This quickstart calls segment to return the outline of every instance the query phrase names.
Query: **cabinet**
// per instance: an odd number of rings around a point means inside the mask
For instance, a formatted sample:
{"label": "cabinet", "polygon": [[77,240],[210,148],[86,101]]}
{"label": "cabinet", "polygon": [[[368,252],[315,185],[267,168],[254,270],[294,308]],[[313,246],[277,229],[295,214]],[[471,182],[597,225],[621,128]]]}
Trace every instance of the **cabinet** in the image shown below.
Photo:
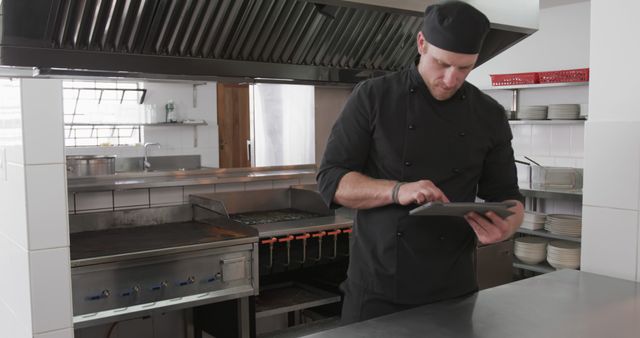
{"label": "cabinet", "polygon": [[[563,132],[583,135],[585,119],[576,120],[510,120],[509,122],[514,132],[514,149],[517,155],[525,155],[535,159],[542,157],[546,162],[542,165],[557,166],[580,166],[583,149],[573,152],[574,143],[579,144],[583,148],[583,139],[576,143],[572,135],[556,135]],[[588,82],[539,84],[496,87],[486,88],[485,92],[504,104],[508,100],[512,111],[517,110],[523,102],[528,105],[533,105],[555,103],[574,103],[587,102],[588,88]],[[525,210],[568,214],[579,213],[578,208],[582,202],[582,190],[551,190],[529,187],[521,187],[521,191],[526,198]],[[554,234],[544,230],[532,230],[520,228],[516,236],[530,236],[543,237],[552,240],[564,240],[580,244],[581,238]],[[539,264],[527,264],[517,259],[514,254],[513,259],[513,266],[521,273],[545,273],[556,270],[545,261]],[[561,204],[569,210],[553,210],[553,204]],[[529,138],[527,142],[517,138],[527,134]],[[548,148],[545,152],[541,148],[541,144],[546,144]],[[524,100],[520,95],[525,95]]]}

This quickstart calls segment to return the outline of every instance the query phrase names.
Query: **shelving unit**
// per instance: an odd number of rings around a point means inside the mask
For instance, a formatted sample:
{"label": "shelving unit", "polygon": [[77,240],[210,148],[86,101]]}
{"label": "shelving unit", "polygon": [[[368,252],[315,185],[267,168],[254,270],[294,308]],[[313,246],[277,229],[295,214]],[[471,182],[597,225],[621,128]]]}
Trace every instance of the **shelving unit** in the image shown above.
{"label": "shelving unit", "polygon": [[584,86],[589,84],[589,82],[565,82],[561,83],[554,83],[532,84],[521,85],[505,86],[494,86],[482,88],[483,91],[490,90],[505,90],[528,89],[544,88],[555,87],[561,87],[580,86]]}
{"label": "shelving unit", "polygon": [[261,290],[256,300],[256,318],[261,318],[268,317],[280,314],[289,313],[327,304],[340,302],[341,296],[307,285],[295,283],[288,283]]}
{"label": "shelving unit", "polygon": [[73,138],[72,134],[77,127],[85,129],[90,129],[91,138],[93,138],[93,134],[99,131],[105,131],[116,137],[115,134],[119,134],[119,130],[127,127],[131,129],[130,134],[137,130],[138,132],[138,138],[140,143],[142,143],[140,129],[142,127],[193,127],[194,133],[194,147],[198,147],[198,133],[196,127],[208,125],[206,121],[197,121],[195,122],[186,122],[188,123],[181,122],[171,123],[167,122],[151,123],[65,123],[65,130],[68,126],[68,133],[67,138]]}
{"label": "shelving unit", "polygon": [[519,91],[522,89],[538,89],[560,87],[566,87],[585,86],[589,84],[589,82],[568,82],[564,83],[555,83],[533,84],[522,85],[506,86],[494,86],[480,89],[484,91],[505,90],[512,90],[512,100],[511,111],[517,111],[519,99]]}
{"label": "shelving unit", "polygon": [[[520,187],[520,191],[527,199],[525,207],[528,210],[537,211],[541,209],[542,200],[551,199],[558,199],[582,203],[582,190],[560,190],[548,189],[528,186],[530,187]],[[556,83],[534,84],[506,86],[498,86],[481,89],[487,91],[511,91],[511,111],[518,111],[521,90],[532,90],[550,88],[588,86],[589,82],[568,82],[566,83]],[[509,125],[583,125],[586,119],[576,119],[574,120],[510,120]],[[516,232],[521,235],[536,236],[552,239],[563,240],[580,243],[582,238],[552,234],[545,230],[532,230],[519,228]],[[518,269],[538,273],[548,273],[556,270],[545,261],[540,264],[526,264],[513,256],[513,267]]]}
{"label": "shelving unit", "polygon": [[575,237],[559,235],[553,234],[547,231],[542,229],[538,230],[533,230],[520,228],[517,230],[517,234],[518,233],[554,239],[556,239],[569,241],[581,243],[581,238],[579,237]]}

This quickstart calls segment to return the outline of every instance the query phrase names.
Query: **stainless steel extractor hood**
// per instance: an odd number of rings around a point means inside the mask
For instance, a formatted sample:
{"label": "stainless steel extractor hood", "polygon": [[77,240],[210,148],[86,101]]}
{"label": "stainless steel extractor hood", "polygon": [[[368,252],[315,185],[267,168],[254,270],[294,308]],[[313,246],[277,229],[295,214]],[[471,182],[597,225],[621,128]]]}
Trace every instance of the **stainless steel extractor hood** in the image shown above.
{"label": "stainless steel extractor hood", "polygon": [[[254,80],[283,79],[316,83],[355,83],[363,79],[404,68],[411,64],[416,54],[415,37],[421,25],[424,7],[436,1],[386,1],[218,0],[2,0],[0,12],[0,64],[9,66],[36,67],[41,75],[80,72],[87,75],[104,76],[189,79],[241,78]],[[468,1],[486,13],[493,25],[480,56],[479,65],[537,30],[538,0],[508,0],[470,1]]]}

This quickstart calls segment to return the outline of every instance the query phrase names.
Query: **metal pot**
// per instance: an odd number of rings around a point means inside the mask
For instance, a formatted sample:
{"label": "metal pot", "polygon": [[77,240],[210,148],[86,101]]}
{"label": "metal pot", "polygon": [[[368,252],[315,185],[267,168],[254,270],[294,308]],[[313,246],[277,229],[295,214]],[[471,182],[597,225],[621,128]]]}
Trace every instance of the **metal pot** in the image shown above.
{"label": "metal pot", "polygon": [[115,174],[115,156],[97,156],[92,155],[88,156],[66,156],[67,170],[67,176],[71,177],[96,176],[101,175],[111,175]]}

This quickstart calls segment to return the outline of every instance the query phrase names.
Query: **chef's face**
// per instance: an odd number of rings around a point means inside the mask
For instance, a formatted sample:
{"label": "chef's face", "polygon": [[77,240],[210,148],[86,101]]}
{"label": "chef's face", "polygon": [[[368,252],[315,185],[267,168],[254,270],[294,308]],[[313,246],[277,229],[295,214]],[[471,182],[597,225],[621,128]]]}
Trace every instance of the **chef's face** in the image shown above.
{"label": "chef's face", "polygon": [[418,66],[418,70],[426,84],[432,96],[438,100],[446,100],[453,96],[462,85],[477,61],[478,54],[466,54],[451,52],[437,47],[428,43],[420,31],[417,37],[418,50],[421,56]]}

